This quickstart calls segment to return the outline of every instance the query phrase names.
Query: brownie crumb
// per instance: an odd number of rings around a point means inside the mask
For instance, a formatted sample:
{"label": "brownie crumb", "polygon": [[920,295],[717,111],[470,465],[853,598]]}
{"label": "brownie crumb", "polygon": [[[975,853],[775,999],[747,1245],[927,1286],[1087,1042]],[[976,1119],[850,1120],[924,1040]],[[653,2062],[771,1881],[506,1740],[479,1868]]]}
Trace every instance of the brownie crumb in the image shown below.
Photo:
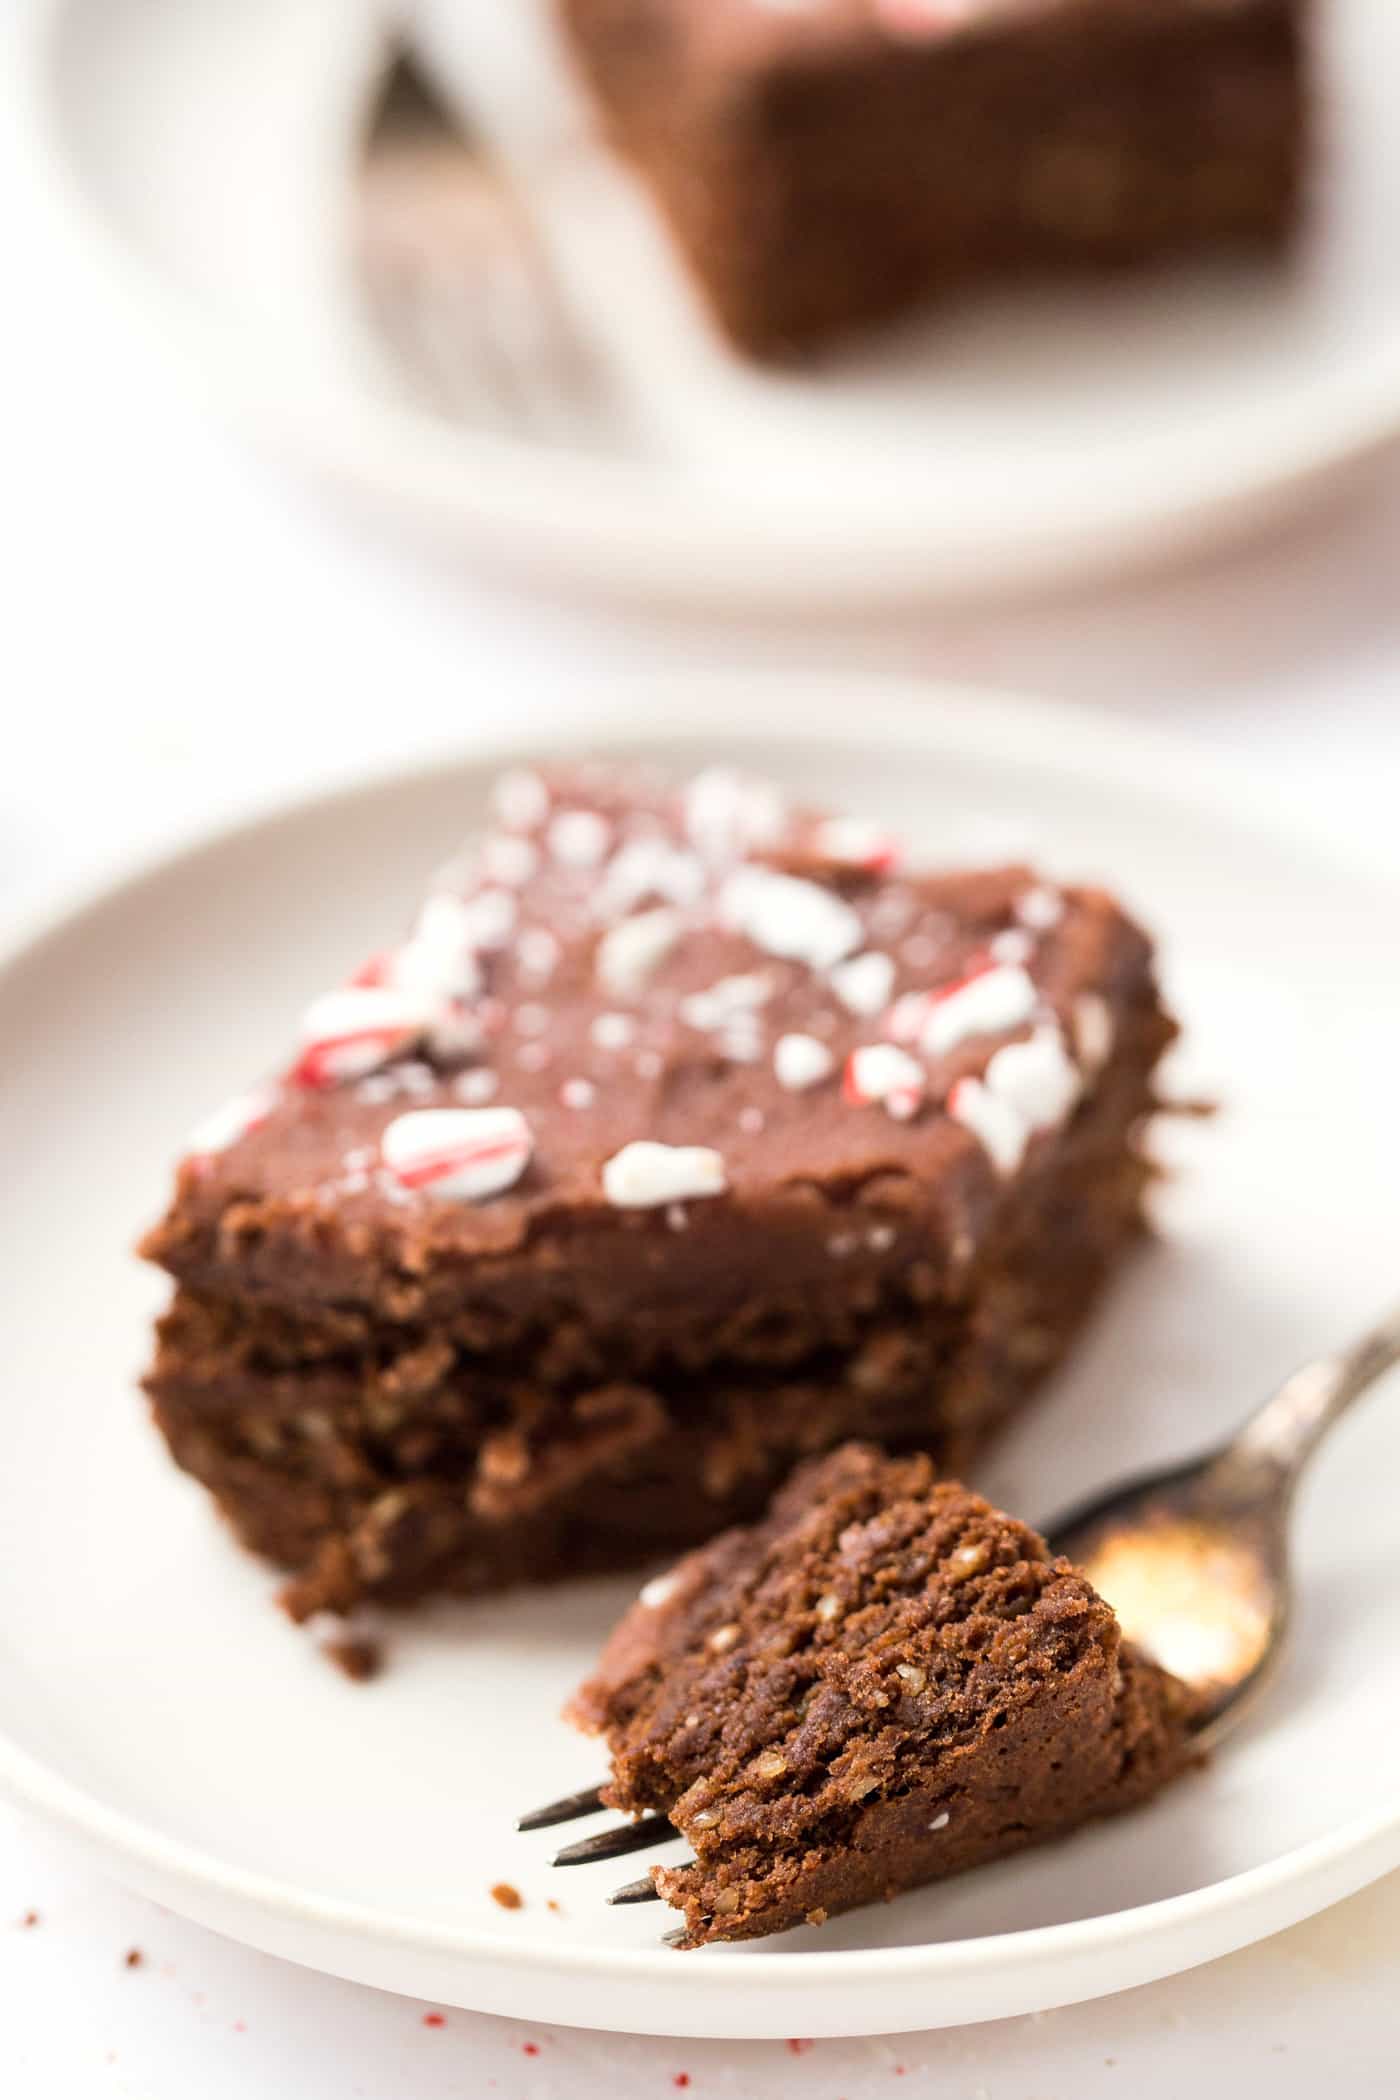
{"label": "brownie crumb", "polygon": [[20,1921],[21,1928],[33,1928],[38,1926],[40,1922],[40,1914],[35,1910],[31,1909],[24,1914]]}
{"label": "brownie crumb", "polygon": [[491,1887],[489,1892],[493,1900],[503,1909],[514,1911],[524,1907],[524,1900],[519,1891],[509,1882],[499,1882]]}
{"label": "brownie crumb", "polygon": [[380,1673],[383,1665],[383,1653],[379,1643],[363,1638],[342,1637],[329,1640],[322,1644],[322,1653],[353,1683],[369,1682]]}
{"label": "brownie crumb", "polygon": [[143,1952],[139,1948],[133,1947],[125,1954],[125,1966],[131,1970],[142,1966],[144,1959]]}
{"label": "brownie crumb", "polygon": [[562,1915],[562,1907],[556,1899],[547,1899],[546,1908],[552,1913],[558,1915]]}

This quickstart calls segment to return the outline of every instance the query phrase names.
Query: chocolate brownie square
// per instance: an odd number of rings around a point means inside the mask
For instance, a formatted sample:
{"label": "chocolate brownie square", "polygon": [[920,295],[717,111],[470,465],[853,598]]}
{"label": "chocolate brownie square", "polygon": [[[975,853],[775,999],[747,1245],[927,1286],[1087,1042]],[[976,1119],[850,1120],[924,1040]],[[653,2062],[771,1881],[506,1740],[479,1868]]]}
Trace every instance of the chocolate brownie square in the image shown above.
{"label": "chocolate brownie square", "polygon": [[1306,0],[559,0],[568,40],[612,140],[648,184],[725,331],[739,348],[763,359],[800,353],[978,282],[996,283],[1066,269],[1101,272],[1211,249],[1280,250],[1297,225],[1306,151]]}
{"label": "chocolate brownie square", "polygon": [[634,1565],[754,1515],[794,1462],[856,1433],[930,1450],[959,1467],[1060,1356],[1137,1227],[1148,1167],[1138,1146],[1158,1058],[1175,1031],[1158,998],[1148,940],[1101,890],[1050,885],[1025,867],[921,873],[877,827],[793,807],[771,787],[714,769],[676,789],[644,772],[595,767],[502,779],[491,829],[468,858],[441,874],[405,942],[311,1005],[282,1074],[221,1110],[191,1137],[168,1213],[143,1248],[176,1279],[147,1386],[175,1459],[209,1487],[243,1541],[291,1571],[294,1613]]}
{"label": "chocolate brownie square", "polygon": [[650,1870],[656,1891],[685,1915],[679,1946],[761,1936],[827,1917],[1003,1856],[1145,1800],[1189,1761],[1192,1708],[1187,1688],[1123,1642],[1113,1611],[1036,1533],[935,1471],[926,1456],[895,1459],[854,1443],[797,1471],[758,1526],[724,1534],[645,1587],[569,1711],[578,1726],[604,1737],[612,1757],[603,1802],[626,1811],[666,1814],[695,1852],[687,1864]]}

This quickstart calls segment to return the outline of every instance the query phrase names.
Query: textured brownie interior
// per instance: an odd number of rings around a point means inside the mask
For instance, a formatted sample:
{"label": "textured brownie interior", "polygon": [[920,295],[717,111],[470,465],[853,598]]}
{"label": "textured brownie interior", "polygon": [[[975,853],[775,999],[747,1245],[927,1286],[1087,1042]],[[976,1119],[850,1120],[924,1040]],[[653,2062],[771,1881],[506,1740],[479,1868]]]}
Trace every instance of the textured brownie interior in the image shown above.
{"label": "textured brownie interior", "polygon": [[970,6],[920,6],[906,0],[820,0],[792,9],[755,0],[559,0],[572,46],[613,141],[643,174],[729,337],[760,358],[800,353],[964,287],[1071,268],[1099,272],[1214,248],[1280,249],[1298,223],[1306,152],[1306,0],[984,0]]}
{"label": "textured brownie interior", "polygon": [[579,1725],[606,1738],[613,1761],[604,1799],[622,1810],[665,1812],[694,1849],[691,1864],[652,1870],[658,1891],[685,1914],[684,1946],[769,1934],[897,1893],[1068,1831],[1082,1821],[1142,1801],[1186,1762],[1190,1706],[1184,1687],[1123,1644],[1112,1610],[1037,1534],[936,1472],[927,1457],[891,1461],[869,1446],[850,1445],[799,1470],[756,1528],[729,1532],[645,1588],[570,1710]]}

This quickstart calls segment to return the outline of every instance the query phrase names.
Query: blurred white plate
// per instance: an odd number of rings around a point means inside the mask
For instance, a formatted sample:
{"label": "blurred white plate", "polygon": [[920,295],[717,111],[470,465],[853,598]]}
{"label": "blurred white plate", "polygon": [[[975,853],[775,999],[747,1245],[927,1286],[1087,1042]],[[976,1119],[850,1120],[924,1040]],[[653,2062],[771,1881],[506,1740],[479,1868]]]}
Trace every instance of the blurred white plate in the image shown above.
{"label": "blurred white plate", "polygon": [[713,341],[639,193],[582,141],[573,102],[540,48],[539,0],[414,0],[415,31],[450,93],[503,127],[587,321],[616,367],[626,408],[625,428],[588,431],[577,449],[444,422],[413,402],[364,330],[345,258],[351,140],[382,59],[381,7],[370,0],[36,0],[27,72],[30,126],[71,222],[115,257],[164,332],[181,337],[199,373],[266,437],[455,546],[579,586],[723,606],[862,607],[920,596],[958,598],[1082,578],[1198,547],[1266,520],[1395,436],[1400,420],[1400,156],[1393,152],[1393,83],[1400,74],[1400,11],[1391,0],[1332,0],[1324,9],[1326,155],[1313,235],[1296,275],[1222,266],[980,303],[928,321],[811,377],[771,377],[741,367]]}
{"label": "blurred white plate", "polygon": [[[492,764],[475,758],[289,807],[140,873],[56,922],[0,966],[0,1240],[5,1248],[5,1453],[0,1487],[0,1782],[24,1804],[103,1850],[122,1877],[177,1909],[282,1956],[429,1998],[564,2024],[727,2036],[863,2034],[984,2020],[1114,1991],[1208,1959],[1294,1922],[1400,1863],[1400,1596],[1392,1486],[1400,1471],[1400,1407],[1383,1391],[1329,1443],[1299,1508],[1297,1646],[1246,1734],[1150,1808],[1033,1855],[779,1941],[682,1957],[660,1947],[657,1910],[604,1908],[617,1866],[551,1872],[548,1836],[515,1837],[514,1813],[597,1776],[598,1754],[556,1718],[632,1583],[595,1583],[430,1611],[393,1634],[389,1674],[367,1689],[348,1686],[271,1607],[272,1575],[235,1551],[199,1490],[172,1470],[133,1390],[161,1287],[125,1251],[165,1198],[169,1160],[195,1117],[273,1061],[304,998],[398,926],[424,873],[478,818]],[[1400,1023],[1395,887],[1269,830],[1165,742],[1053,706],[800,678],[649,684],[593,742],[646,750],[675,766],[729,758],[896,824],[949,857],[995,851],[1029,832],[1055,866],[1109,875],[1164,933],[1169,983],[1191,1030],[1181,1084],[1223,1096],[1219,1121],[1163,1133],[1183,1171],[1164,1192],[1164,1237],[1133,1263],[1064,1375],[1002,1444],[983,1484],[1034,1516],[1141,1462],[1181,1453],[1241,1414],[1296,1363],[1378,1311],[1395,1291],[1394,1061]],[[504,1914],[487,1892],[505,1879],[526,1905]]]}

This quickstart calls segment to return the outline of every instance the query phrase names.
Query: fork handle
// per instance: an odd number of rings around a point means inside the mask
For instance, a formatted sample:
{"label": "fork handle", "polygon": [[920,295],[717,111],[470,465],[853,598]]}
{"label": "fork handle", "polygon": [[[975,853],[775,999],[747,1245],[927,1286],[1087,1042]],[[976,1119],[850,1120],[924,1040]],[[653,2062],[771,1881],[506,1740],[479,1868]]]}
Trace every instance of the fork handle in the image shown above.
{"label": "fork handle", "polygon": [[1292,1485],[1328,1431],[1377,1380],[1400,1362],[1400,1305],[1348,1347],[1307,1364],[1291,1376],[1246,1425],[1221,1456],[1221,1469],[1253,1471],[1263,1466]]}

